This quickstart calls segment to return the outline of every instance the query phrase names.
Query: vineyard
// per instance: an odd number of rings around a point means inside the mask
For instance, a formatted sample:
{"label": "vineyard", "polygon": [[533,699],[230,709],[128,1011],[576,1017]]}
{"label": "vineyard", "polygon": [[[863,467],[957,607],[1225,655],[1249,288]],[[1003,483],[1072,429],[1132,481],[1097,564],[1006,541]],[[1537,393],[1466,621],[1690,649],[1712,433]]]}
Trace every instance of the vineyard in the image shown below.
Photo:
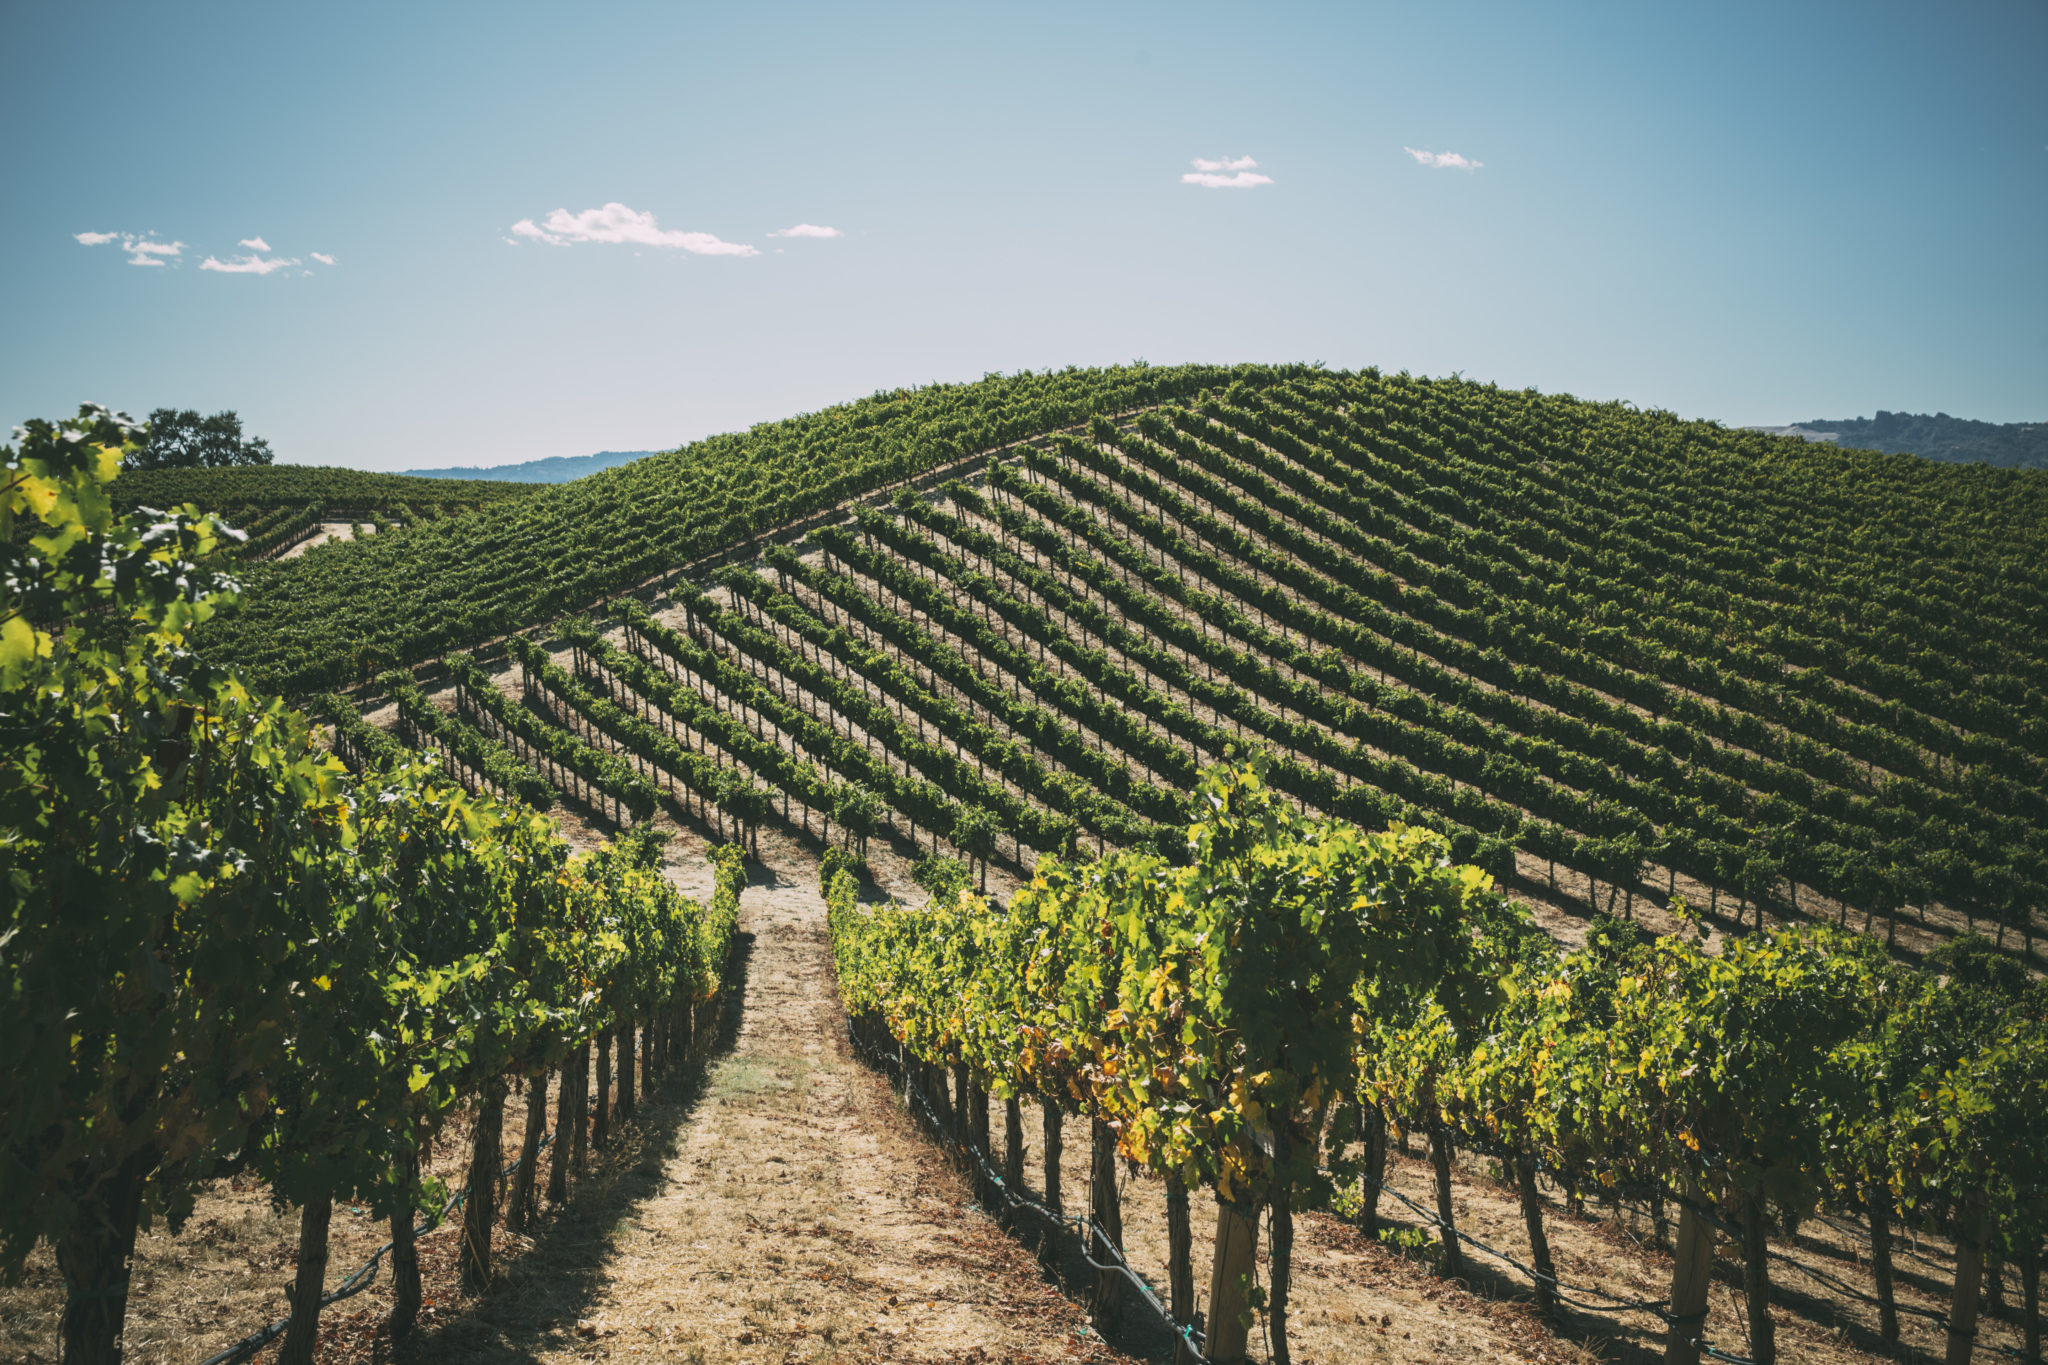
{"label": "vineyard", "polygon": [[340,526],[350,527],[357,538],[466,515],[491,502],[527,495],[534,485],[480,480],[448,480],[380,474],[339,468],[268,465],[125,471],[111,491],[123,509],[193,505],[204,507],[245,537],[222,545],[218,553],[245,565],[277,557]]}
{"label": "vineyard", "polygon": [[[240,548],[209,517],[177,515],[180,552],[240,583],[234,612],[161,605],[167,634],[304,708],[214,715],[221,675],[185,682],[165,725],[221,727],[192,751],[295,765],[289,778],[201,765],[156,820],[174,835],[228,808],[276,865],[232,874],[172,841],[158,891],[93,952],[172,942],[156,917],[233,904],[221,945],[176,939],[200,981],[140,1015],[112,987],[101,1005],[109,1060],[69,1102],[108,1126],[55,1137],[27,1068],[7,1102],[11,1151],[36,1154],[4,1202],[14,1266],[39,1239],[59,1245],[80,1333],[105,1335],[122,1261],[102,1243],[64,1251],[75,1208],[126,1188],[175,1221],[228,1151],[293,1206],[316,1247],[323,1201],[359,1199],[405,1228],[433,1201],[411,1154],[454,1114],[476,1115],[470,1182],[492,1180],[504,1078],[558,1094],[556,1131],[582,1140],[638,1054],[674,1066],[721,985],[747,858],[824,855],[820,911],[854,1046],[961,1161],[982,1200],[1049,1262],[1085,1252],[1084,1295],[1098,1325],[1149,1314],[1184,1357],[1285,1360],[1317,1297],[1293,1300],[1295,1227],[1335,1224],[1463,1284],[1493,1255],[1549,1323],[1609,1313],[1644,1353],[1772,1361],[1786,1312],[1841,1334],[1845,1352],[2038,1353],[2038,1256],[2048,1224],[2048,1010],[2037,951],[2048,877],[2048,483],[2039,475],[1836,448],[1490,385],[1300,367],[1133,367],[894,391],[540,490],[434,482],[460,509],[385,490],[376,534],[274,565],[261,560],[365,488],[115,490],[233,511]],[[1592,1289],[1551,1252],[1593,1204],[1630,1221],[1657,1292]],[[713,906],[678,895],[662,873],[661,836],[719,859]],[[1134,1267],[1144,1214],[1116,1195],[1135,1170],[1165,1209],[1157,1292]],[[1062,1133],[1077,1122],[1088,1150],[1087,1209],[1077,1225],[1059,1196]],[[79,959],[53,955],[18,1025],[40,1038]],[[1460,1208],[1488,1197],[1515,1211],[1510,1245],[1471,1238]],[[1425,1141],[1429,1191],[1411,1205],[1395,1186],[1412,1136]],[[274,961],[250,946],[300,920],[324,927]],[[529,1101],[521,1180],[533,1181],[548,1115]],[[299,1304],[317,1304],[322,1261],[301,1251]],[[208,1064],[115,1061],[140,1042]],[[1190,1221],[1195,1190],[1216,1196],[1213,1240]],[[491,1198],[466,1238],[488,1253]],[[58,862],[115,877],[68,844]],[[349,972],[397,954],[405,974]]]}
{"label": "vineyard", "polygon": [[[1395,819],[1443,833],[1456,857],[1557,905],[1628,915],[1683,895],[1716,925],[1766,927],[1772,918],[1854,924],[1918,952],[1962,928],[2030,958],[2048,892],[2048,641],[2039,480],[1729,433],[1645,414],[1472,386],[1323,375],[1286,378],[1022,443],[929,488],[910,488],[783,536],[556,628],[559,662],[524,637],[505,645],[521,672],[514,706],[488,700],[466,655],[445,665],[458,687],[444,742],[480,780],[570,785],[612,818],[644,819],[663,798],[717,824],[754,828],[773,804],[808,829],[839,823],[1026,871],[1046,851],[1179,848],[1197,772],[1234,751],[1267,751],[1270,782],[1303,809],[1375,828]],[[353,573],[379,549],[328,561]]]}

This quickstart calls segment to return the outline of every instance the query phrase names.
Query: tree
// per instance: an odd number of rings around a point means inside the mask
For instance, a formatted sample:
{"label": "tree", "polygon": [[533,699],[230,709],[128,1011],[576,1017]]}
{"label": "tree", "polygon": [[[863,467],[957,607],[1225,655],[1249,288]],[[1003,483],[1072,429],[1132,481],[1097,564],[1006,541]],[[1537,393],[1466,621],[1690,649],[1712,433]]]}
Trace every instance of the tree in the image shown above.
{"label": "tree", "polygon": [[195,410],[158,409],[151,413],[141,445],[128,454],[126,464],[134,469],[209,468],[245,465],[271,465],[275,456],[264,438],[243,439],[241,418],[231,409],[204,418]]}

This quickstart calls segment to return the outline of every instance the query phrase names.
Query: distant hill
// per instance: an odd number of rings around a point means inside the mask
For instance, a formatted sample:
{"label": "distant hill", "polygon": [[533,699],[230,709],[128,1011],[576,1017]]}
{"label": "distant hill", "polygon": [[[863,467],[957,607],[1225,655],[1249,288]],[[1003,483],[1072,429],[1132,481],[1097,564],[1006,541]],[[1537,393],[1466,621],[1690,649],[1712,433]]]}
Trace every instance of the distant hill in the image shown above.
{"label": "distant hill", "polygon": [[1781,434],[1798,435],[1813,439],[1833,438],[1839,445],[1897,453],[1910,453],[1950,462],[1980,461],[1999,467],[2048,468],[2048,423],[1994,423],[1952,417],[1944,413],[1924,415],[1878,411],[1874,418],[1804,421],[1789,428],[1775,429]]}
{"label": "distant hill", "polygon": [[565,483],[605,469],[637,460],[656,452],[644,451],[605,451],[582,457],[552,457],[522,463],[488,467],[470,466],[407,470],[401,473],[415,477],[555,484]]}

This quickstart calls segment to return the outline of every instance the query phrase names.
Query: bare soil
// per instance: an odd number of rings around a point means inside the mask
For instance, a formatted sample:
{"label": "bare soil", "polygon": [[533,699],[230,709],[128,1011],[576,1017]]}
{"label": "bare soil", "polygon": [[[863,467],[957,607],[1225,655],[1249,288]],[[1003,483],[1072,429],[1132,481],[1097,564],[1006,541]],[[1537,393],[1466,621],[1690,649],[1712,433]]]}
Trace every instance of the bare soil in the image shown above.
{"label": "bare soil", "polygon": [[375,528],[371,525],[337,521],[328,521],[320,523],[320,529],[312,535],[292,546],[276,557],[280,560],[294,559],[321,545],[355,539],[359,529],[364,534],[375,534]]}

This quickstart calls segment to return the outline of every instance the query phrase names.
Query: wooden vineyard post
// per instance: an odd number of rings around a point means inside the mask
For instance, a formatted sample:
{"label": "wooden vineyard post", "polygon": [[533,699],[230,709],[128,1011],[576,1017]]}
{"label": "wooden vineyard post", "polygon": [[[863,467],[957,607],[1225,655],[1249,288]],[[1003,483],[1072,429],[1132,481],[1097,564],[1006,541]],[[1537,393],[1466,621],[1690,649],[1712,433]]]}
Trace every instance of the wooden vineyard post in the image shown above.
{"label": "wooden vineyard post", "polygon": [[1756,1365],[1776,1365],[1775,1326],[1770,1314],[1770,1288],[1768,1274],[1767,1217],[1761,1188],[1750,1191],[1744,1198],[1740,1226],[1743,1253],[1744,1287],[1750,1334],[1750,1355]]}
{"label": "wooden vineyard post", "polygon": [[1024,1173],[1024,1145],[1021,1107],[1017,1098],[1013,1096],[1005,1100],[1005,1124],[1004,1179],[1013,1193],[1021,1193]]}
{"label": "wooden vineyard post", "polygon": [[468,1173],[467,1196],[459,1252],[461,1289],[466,1294],[481,1294],[488,1287],[491,1271],[491,1230],[496,1208],[501,1150],[504,1080],[496,1075],[485,1082],[484,1095],[473,1134],[472,1155]]}
{"label": "wooden vineyard post", "polygon": [[955,1061],[952,1065],[952,1136],[955,1143],[962,1148],[968,1147],[970,1140],[970,1092],[971,1088],[968,1067],[964,1061]]}
{"label": "wooden vineyard post", "polygon": [[1696,1365],[1700,1357],[1699,1342],[1703,1336],[1714,1257],[1713,1230],[1696,1205],[1703,1196],[1698,1190],[1689,1190],[1682,1201],[1674,1249],[1674,1266],[1670,1297],[1670,1318],[1665,1355],[1666,1365]]}
{"label": "wooden vineyard post", "polygon": [[635,1068],[635,1021],[629,1018],[619,1025],[617,1033],[618,1098],[617,1105],[621,1118],[630,1116],[634,1110]]}
{"label": "wooden vineyard post", "polygon": [[1985,1255],[1985,1214],[1980,1204],[1973,1199],[1966,1206],[1958,1223],[1955,1251],[1955,1265],[1944,1360],[1944,1365],[1968,1365],[1973,1353],[1979,1310],[1979,1291]]}
{"label": "wooden vineyard post", "polygon": [[279,1365],[312,1365],[329,1251],[329,1234],[333,1205],[331,1194],[308,1199],[302,1210],[297,1272],[288,1293],[291,1305],[287,1333],[278,1358]]}
{"label": "wooden vineyard post", "polygon": [[1246,1359],[1251,1315],[1249,1292],[1255,1267],[1257,1236],[1256,1209],[1245,1209],[1219,1197],[1205,1349],[1210,1365],[1236,1365]]}
{"label": "wooden vineyard post", "polygon": [[[1188,1189],[1177,1172],[1169,1171],[1165,1176],[1169,1258],[1169,1310],[1177,1329],[1185,1329],[1192,1324],[1194,1309],[1194,1289],[1192,1259],[1192,1232]],[[1180,1363],[1189,1357],[1186,1337],[1176,1341],[1175,1360]]]}
{"label": "wooden vineyard post", "polygon": [[573,1142],[571,1161],[573,1171],[580,1180],[587,1168],[591,1048],[586,1043],[573,1051],[570,1061],[574,1069],[574,1105],[571,1127]]}
{"label": "wooden vineyard post", "polygon": [[546,1197],[550,1204],[558,1205],[566,1201],[568,1169],[573,1145],[572,1138],[576,1125],[574,1092],[575,1088],[572,1069],[578,1054],[572,1051],[559,1072],[556,1108],[555,1138],[551,1152]]}
{"label": "wooden vineyard post", "polygon": [[594,1120],[592,1128],[592,1146],[601,1151],[608,1145],[611,1074],[612,1032],[605,1031],[598,1034],[596,1047]]}
{"label": "wooden vineyard post", "polygon": [[[1095,1226],[1083,1235],[1089,1259],[1102,1262],[1108,1254],[1102,1243],[1104,1238],[1121,1252],[1121,1216],[1116,1167],[1117,1146],[1114,1132],[1106,1122],[1096,1118],[1091,1125],[1091,1168],[1090,1193],[1091,1213]],[[1097,1270],[1090,1302],[1090,1317],[1099,1330],[1114,1325],[1118,1317],[1122,1277],[1118,1272]]]}
{"label": "wooden vineyard post", "polygon": [[1378,1105],[1369,1100],[1361,1104],[1361,1119],[1365,1160],[1361,1180],[1361,1202],[1360,1227],[1367,1237],[1376,1240],[1379,1233],[1378,1212],[1381,1200],[1387,1153],[1387,1124],[1383,1113]]}
{"label": "wooden vineyard post", "polygon": [[[1043,1200],[1056,1216],[1064,1217],[1061,1171],[1063,1140],[1063,1116],[1061,1107],[1056,1100],[1048,1098],[1041,1101]],[[1040,1258],[1050,1267],[1056,1260],[1056,1228],[1048,1227],[1040,1247]]]}
{"label": "wooden vineyard post", "polygon": [[994,1198],[994,1190],[988,1187],[985,1170],[991,1163],[991,1129],[988,1092],[977,1077],[970,1081],[969,1092],[970,1120],[970,1139],[974,1152],[980,1159],[974,1163],[974,1182],[981,1198],[985,1203]]}
{"label": "wooden vineyard post", "polygon": [[1538,1310],[1548,1314],[1555,1306],[1556,1295],[1554,1266],[1544,1224],[1541,1198],[1536,1179],[1536,1159],[1525,1153],[1514,1158],[1518,1194],[1532,1251],[1532,1259],[1537,1275],[1535,1293]]}
{"label": "wooden vineyard post", "polygon": [[2040,1299],[2040,1255],[2038,1247],[2030,1243],[2021,1255],[2020,1268],[2025,1358],[2030,1362],[2038,1362],[2042,1359]]}
{"label": "wooden vineyard post", "polygon": [[1433,1117],[1430,1123],[1430,1153],[1434,1170],[1436,1198],[1444,1260],[1444,1274],[1446,1278],[1458,1278],[1464,1271],[1462,1247],[1455,1229],[1455,1214],[1452,1192],[1450,1134],[1440,1119]]}
{"label": "wooden vineyard post", "polygon": [[1866,1197],[1872,1254],[1872,1270],[1879,1304],[1880,1338],[1888,1343],[1897,1342],[1899,1334],[1894,1285],[1891,1226],[1891,1195],[1887,1184],[1880,1179],[1868,1182]]}
{"label": "wooden vineyard post", "polygon": [[396,1201],[390,1215],[393,1306],[389,1320],[393,1341],[403,1341],[414,1330],[422,1298],[421,1278],[414,1223],[418,1177],[418,1159],[416,1151],[405,1164],[406,1186],[404,1195]]}
{"label": "wooden vineyard post", "polygon": [[528,1080],[527,1103],[522,1139],[520,1163],[515,1173],[507,1214],[507,1225],[513,1230],[523,1232],[530,1227],[537,1212],[536,1200],[540,1143],[546,1127],[546,1103],[548,1092],[548,1072],[544,1067]]}

